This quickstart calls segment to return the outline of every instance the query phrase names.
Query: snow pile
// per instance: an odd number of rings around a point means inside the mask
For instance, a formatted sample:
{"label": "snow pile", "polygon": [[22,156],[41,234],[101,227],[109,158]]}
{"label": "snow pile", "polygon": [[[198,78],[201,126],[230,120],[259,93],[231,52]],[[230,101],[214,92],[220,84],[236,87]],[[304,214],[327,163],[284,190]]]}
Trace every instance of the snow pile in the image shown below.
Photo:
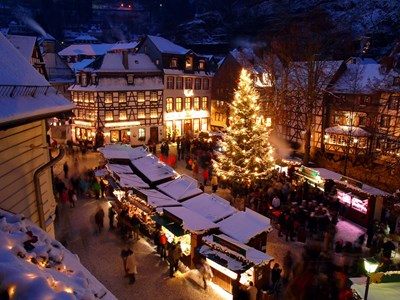
{"label": "snow pile", "polygon": [[6,292],[10,299],[83,299],[87,300],[96,299],[116,299],[89,271],[80,264],[79,259],[46,233],[31,222],[19,215],[13,215],[0,209],[0,292],[4,297]]}

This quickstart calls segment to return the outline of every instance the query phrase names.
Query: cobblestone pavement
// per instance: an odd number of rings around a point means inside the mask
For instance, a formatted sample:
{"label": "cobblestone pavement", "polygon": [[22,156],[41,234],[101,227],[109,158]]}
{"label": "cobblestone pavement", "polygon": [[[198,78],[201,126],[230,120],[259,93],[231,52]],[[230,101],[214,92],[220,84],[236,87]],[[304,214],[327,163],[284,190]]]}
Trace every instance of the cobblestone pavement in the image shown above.
{"label": "cobblestone pavement", "polygon": [[[131,244],[138,259],[138,271],[137,280],[134,285],[128,285],[128,279],[124,277],[121,259],[119,255],[124,243],[117,232],[109,230],[107,214],[108,205],[106,199],[97,200],[85,197],[79,199],[75,208],[63,207],[56,222],[56,238],[65,243],[70,251],[78,255],[82,264],[119,299],[157,299],[162,298],[167,300],[194,299],[230,299],[229,295],[213,284],[205,291],[202,286],[197,270],[192,270],[182,273],[178,272],[178,276],[174,278],[168,277],[168,265],[166,261],[162,261],[154,252],[152,242],[142,235],[140,240]],[[273,257],[276,262],[282,264],[285,253],[290,249],[295,256],[300,256],[304,247],[304,243],[296,242],[285,242],[284,238],[278,237],[277,230],[273,230],[268,236],[267,249],[267,254]],[[54,174],[63,179],[63,165],[66,160],[70,167],[70,175],[77,170],[81,172],[86,169],[98,166],[101,158],[99,153],[89,152],[84,157],[77,155],[77,164],[71,154],[66,156],[54,167]],[[335,240],[353,241],[362,233],[364,229],[345,220],[341,220],[337,225],[338,231]],[[105,228],[101,234],[95,235],[91,219],[99,205],[106,211]],[[186,169],[184,161],[177,161],[174,167],[178,173],[192,176],[192,172]],[[232,202],[230,191],[226,189],[218,189],[216,194]],[[233,204],[239,209],[243,209],[243,203],[239,200]],[[176,154],[176,147],[173,143],[170,147],[170,154]],[[205,192],[211,193],[211,186],[205,186]]]}

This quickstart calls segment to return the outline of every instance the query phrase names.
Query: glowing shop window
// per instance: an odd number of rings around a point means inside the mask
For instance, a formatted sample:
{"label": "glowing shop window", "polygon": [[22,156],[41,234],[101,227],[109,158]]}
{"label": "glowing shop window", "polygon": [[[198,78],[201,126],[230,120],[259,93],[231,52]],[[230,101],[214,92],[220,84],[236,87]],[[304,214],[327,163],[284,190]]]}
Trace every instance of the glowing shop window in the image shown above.
{"label": "glowing shop window", "polygon": [[168,112],[172,112],[173,110],[173,98],[166,98],[166,111]]}
{"label": "glowing shop window", "polygon": [[151,111],[151,118],[157,118],[158,116],[157,109],[156,108],[152,108]]}
{"label": "glowing shop window", "polygon": [[145,96],[144,92],[138,92],[138,102],[144,102],[145,100]]}
{"label": "glowing shop window", "polygon": [[105,93],[105,104],[112,104],[112,94],[110,93]]}
{"label": "glowing shop window", "polygon": [[157,101],[158,99],[158,95],[157,91],[153,91],[151,92],[150,101]]}
{"label": "glowing shop window", "polygon": [[119,120],[127,120],[127,114],[126,110],[121,110],[119,113]]}
{"label": "glowing shop window", "polygon": [[105,114],[105,120],[108,121],[112,121],[113,119],[113,112],[111,111],[106,111]]}
{"label": "glowing shop window", "polygon": [[200,110],[200,98],[198,97],[194,97],[193,104],[193,109],[197,111]]}
{"label": "glowing shop window", "polygon": [[145,110],[143,109],[139,109],[138,112],[138,119],[144,119],[145,117]]}

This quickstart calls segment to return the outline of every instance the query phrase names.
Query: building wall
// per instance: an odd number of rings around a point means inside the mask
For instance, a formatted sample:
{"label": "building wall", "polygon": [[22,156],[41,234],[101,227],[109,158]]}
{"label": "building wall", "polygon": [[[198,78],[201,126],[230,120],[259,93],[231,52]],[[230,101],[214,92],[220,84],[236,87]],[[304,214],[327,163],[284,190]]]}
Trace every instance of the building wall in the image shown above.
{"label": "building wall", "polygon": [[[20,126],[11,129],[0,131],[0,207],[13,213],[22,214],[27,218],[39,225],[39,216],[36,201],[34,179],[34,174],[36,170],[48,162],[50,158],[46,140],[45,121],[38,121]],[[50,168],[42,173],[40,177],[40,186],[42,197],[43,209],[47,221],[55,212],[56,204],[52,187],[52,181]],[[50,235],[54,236],[54,227],[52,222],[48,222],[46,230]]]}

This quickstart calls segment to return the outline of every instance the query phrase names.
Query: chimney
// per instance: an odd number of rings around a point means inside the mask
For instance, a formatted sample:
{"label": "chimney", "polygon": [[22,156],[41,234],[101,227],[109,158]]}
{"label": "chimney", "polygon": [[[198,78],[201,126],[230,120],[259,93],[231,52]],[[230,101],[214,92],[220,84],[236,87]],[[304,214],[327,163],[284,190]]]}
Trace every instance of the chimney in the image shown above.
{"label": "chimney", "polygon": [[125,69],[129,69],[128,55],[128,51],[124,50],[123,52],[122,50],[122,63]]}

